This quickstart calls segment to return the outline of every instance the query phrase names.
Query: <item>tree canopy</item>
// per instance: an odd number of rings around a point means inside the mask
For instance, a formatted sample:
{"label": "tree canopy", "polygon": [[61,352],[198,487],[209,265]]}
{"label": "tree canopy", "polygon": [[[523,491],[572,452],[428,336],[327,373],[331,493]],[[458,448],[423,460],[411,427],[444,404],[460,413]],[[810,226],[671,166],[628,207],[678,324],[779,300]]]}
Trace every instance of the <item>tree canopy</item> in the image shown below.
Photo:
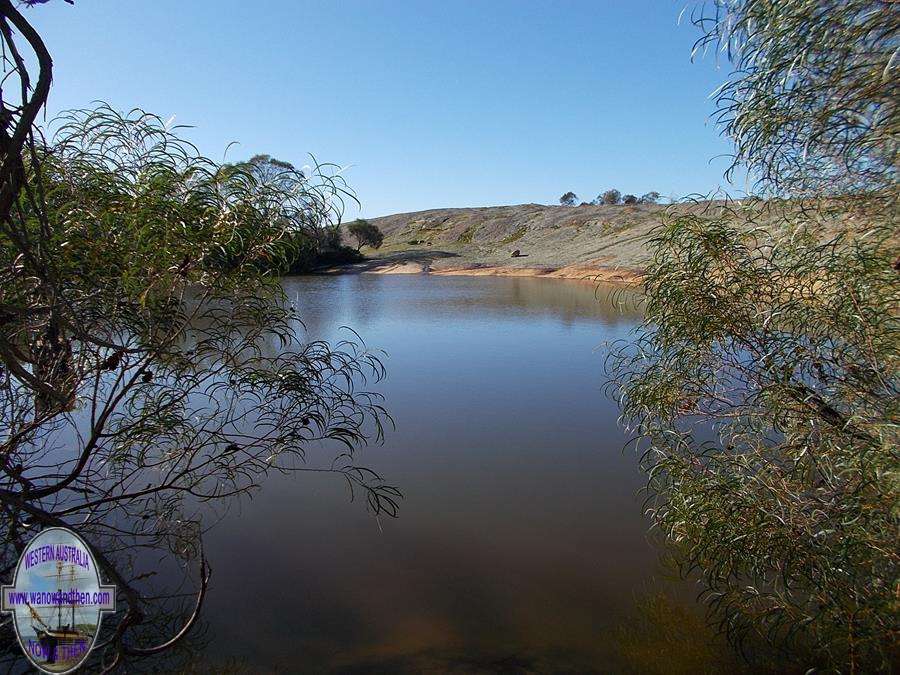
{"label": "tree canopy", "polygon": [[[299,318],[280,288],[279,276],[295,258],[299,234],[331,224],[347,189],[338,175],[327,170],[298,171],[286,163],[258,157],[243,165],[221,165],[203,156],[160,118],[137,109],[123,114],[105,106],[67,113],[40,131],[33,126],[36,111],[44,105],[52,64],[39,36],[7,0],[0,0],[0,24],[10,80],[20,78],[25,104],[2,100],[4,150],[0,212],[0,481],[1,576],[8,576],[31,531],[46,526],[67,526],[91,544],[104,578],[117,585],[115,625],[91,658],[90,667],[109,670],[178,645],[195,626],[211,574],[203,549],[203,531],[231,499],[255,491],[266,473],[311,470],[332,473],[363,494],[372,512],[395,515],[400,491],[357,463],[356,452],[369,441],[380,441],[388,417],[377,394],[366,391],[366,382],[383,374],[381,363],[354,334],[335,344],[300,338]],[[29,89],[28,61],[19,57],[18,34],[37,55],[40,84]],[[306,449],[325,441],[334,453],[324,466],[306,466]],[[13,628],[8,621],[0,628],[1,662],[15,659]],[[146,568],[177,559],[169,581],[145,574]]]}
{"label": "tree canopy", "polygon": [[817,194],[888,188],[896,186],[900,93],[897,50],[900,10],[896,2],[861,0],[795,0],[774,3],[768,0],[717,0],[696,3],[692,18],[703,33],[694,50],[697,55],[711,50],[723,54],[734,65],[730,77],[716,92],[718,107],[717,119],[735,147],[734,167],[747,167],[760,189],[779,194]]}
{"label": "tree canopy", "polygon": [[598,196],[597,201],[600,204],[612,205],[619,204],[621,200],[621,192],[616,189],[610,189]]}
{"label": "tree canopy", "polygon": [[348,232],[357,240],[357,250],[366,245],[376,249],[381,247],[384,238],[383,234],[377,226],[363,219],[359,219],[348,225]]}
{"label": "tree canopy", "polygon": [[895,3],[818,0],[722,0],[700,3],[693,18],[703,32],[697,48],[718,50],[732,62],[733,72],[718,94],[721,123],[735,144],[735,165],[749,169],[766,199],[720,200],[666,213],[653,239],[644,284],[645,320],[631,342],[614,351],[612,359],[624,421],[635,431],[648,481],[648,511],[685,573],[702,573],[711,612],[736,642],[764,639],[797,647],[804,668],[857,672],[888,671],[897,636],[896,587],[900,558],[896,548],[900,427],[900,345],[896,157],[897,141],[895,51],[900,32],[900,7]]}
{"label": "tree canopy", "polygon": [[570,191],[563,194],[559,199],[559,204],[566,206],[574,206],[577,201],[577,195],[573,192]]}

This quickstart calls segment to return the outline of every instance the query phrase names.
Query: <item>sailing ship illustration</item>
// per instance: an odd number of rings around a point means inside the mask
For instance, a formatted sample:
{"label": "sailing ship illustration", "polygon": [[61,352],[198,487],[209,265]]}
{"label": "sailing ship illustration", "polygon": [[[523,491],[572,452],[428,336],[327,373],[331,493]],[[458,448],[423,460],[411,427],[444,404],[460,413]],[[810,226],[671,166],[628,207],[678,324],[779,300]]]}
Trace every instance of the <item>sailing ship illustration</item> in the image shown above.
{"label": "sailing ship illustration", "polygon": [[[92,635],[79,628],[76,622],[77,594],[69,595],[71,602],[63,603],[66,596],[63,591],[63,563],[57,560],[56,575],[45,575],[46,578],[55,578],[58,591],[56,607],[56,626],[52,627],[52,618],[46,622],[31,605],[26,603],[32,618],[32,628],[36,635],[47,664],[62,663],[79,659],[89,647],[93,639]],[[91,578],[77,575],[75,566],[70,564],[66,577],[69,582],[69,589],[75,588],[75,580],[81,578]],[[64,605],[68,619],[70,615],[70,623],[63,624]]]}

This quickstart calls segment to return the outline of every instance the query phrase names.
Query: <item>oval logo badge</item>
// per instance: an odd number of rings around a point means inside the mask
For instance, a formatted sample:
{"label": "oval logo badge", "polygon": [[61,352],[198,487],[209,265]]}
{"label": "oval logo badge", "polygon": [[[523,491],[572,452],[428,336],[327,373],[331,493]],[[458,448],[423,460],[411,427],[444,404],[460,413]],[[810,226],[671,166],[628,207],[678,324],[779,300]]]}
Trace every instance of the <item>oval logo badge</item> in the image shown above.
{"label": "oval logo badge", "polygon": [[115,611],[115,586],[103,585],[91,549],[77,534],[65,528],[53,527],[42,531],[29,542],[19,559],[12,585],[2,587],[2,611],[12,613],[15,633],[28,660],[42,672],[59,674],[72,672],[85,661],[94,645],[104,612]]}

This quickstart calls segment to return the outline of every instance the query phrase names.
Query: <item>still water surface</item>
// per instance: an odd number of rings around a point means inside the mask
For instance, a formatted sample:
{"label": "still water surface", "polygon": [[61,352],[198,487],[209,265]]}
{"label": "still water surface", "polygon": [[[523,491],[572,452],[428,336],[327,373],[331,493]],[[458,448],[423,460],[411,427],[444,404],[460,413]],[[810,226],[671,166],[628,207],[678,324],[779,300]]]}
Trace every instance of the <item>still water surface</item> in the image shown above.
{"label": "still water surface", "polygon": [[205,617],[209,625],[208,660],[241,664],[254,672],[602,672],[645,669],[687,658],[690,667],[708,658],[702,635],[691,635],[694,609],[654,607],[648,619],[644,599],[662,591],[674,598],[685,597],[684,588],[662,574],[641,513],[641,477],[616,421],[617,409],[602,393],[604,342],[626,337],[639,318],[633,309],[613,306],[608,290],[579,282],[539,279],[361,275],[287,280],[286,291],[297,303],[312,338],[335,338],[341,325],[352,326],[372,348],[385,349],[388,378],[377,386],[397,424],[382,447],[365,449],[360,463],[378,471],[405,492],[399,519],[375,519],[360,501],[349,503],[346,485],[336,476],[307,474],[270,478],[259,495],[230,514],[208,536],[207,550],[215,571]]}

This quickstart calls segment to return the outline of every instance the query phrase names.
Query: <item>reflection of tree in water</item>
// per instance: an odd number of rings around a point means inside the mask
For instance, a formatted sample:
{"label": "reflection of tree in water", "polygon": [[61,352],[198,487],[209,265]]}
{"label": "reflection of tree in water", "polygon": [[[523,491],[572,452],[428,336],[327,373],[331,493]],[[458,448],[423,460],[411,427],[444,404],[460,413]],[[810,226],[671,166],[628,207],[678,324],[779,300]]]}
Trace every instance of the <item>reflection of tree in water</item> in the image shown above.
{"label": "reflection of tree in water", "polygon": [[[310,303],[304,313],[305,325],[311,335],[318,336],[330,326],[346,324],[364,328],[388,313],[383,310],[389,306],[391,320],[399,316],[421,321],[423,317],[450,321],[458,314],[497,316],[509,315],[560,319],[566,326],[582,322],[599,322],[604,326],[629,326],[642,315],[637,305],[638,291],[628,286],[593,282],[589,280],[549,279],[518,277],[485,277],[363,274],[354,276],[313,278],[290,278],[283,281],[289,297],[297,296]],[[334,303],[336,285],[347,302]]]}
{"label": "reflection of tree in water", "polygon": [[515,312],[516,316],[525,315],[558,317],[567,325],[586,320],[599,321],[605,325],[631,325],[640,315],[635,306],[635,290],[620,285],[598,284],[588,280],[548,279],[521,277],[497,278],[457,278],[452,281],[457,285],[458,294],[451,293],[446,303],[449,308],[474,311],[484,308],[497,312]]}
{"label": "reflection of tree in water", "polygon": [[640,316],[637,301],[638,290],[628,286],[594,282],[589,279],[582,280],[511,278],[512,298],[516,306],[533,313],[550,314],[560,317],[567,326],[581,320],[599,320],[604,326],[629,325]]}
{"label": "reflection of tree in water", "polygon": [[[269,472],[318,471],[339,475],[377,513],[395,514],[400,492],[355,462],[355,449],[369,440],[380,440],[386,414],[377,395],[359,388],[382,375],[381,363],[356,339],[335,344],[297,341],[297,317],[283,296],[275,273],[291,259],[291,233],[328,219],[347,190],[326,168],[305,174],[287,169],[274,180],[232,167],[227,170],[200,156],[159,118],[137,111],[124,116],[105,107],[66,116],[47,142],[30,127],[46,99],[52,65],[40,38],[8,0],[0,0],[0,17],[8,75],[20,77],[25,106],[1,102],[7,125],[0,131],[12,161],[3,166],[0,245],[0,360],[0,530],[0,578],[9,579],[28,540],[45,526],[75,529],[91,546],[105,582],[117,585],[118,611],[104,621],[91,669],[135,668],[145,656],[175,659],[191,640],[203,639],[198,622],[211,570],[203,555],[203,534],[235,499],[255,491]],[[305,448],[329,438],[344,449],[325,466],[306,466]],[[8,620],[0,626],[1,663],[13,671],[22,660]],[[37,71],[28,90],[26,62],[17,55],[24,44],[36,54]]]}

